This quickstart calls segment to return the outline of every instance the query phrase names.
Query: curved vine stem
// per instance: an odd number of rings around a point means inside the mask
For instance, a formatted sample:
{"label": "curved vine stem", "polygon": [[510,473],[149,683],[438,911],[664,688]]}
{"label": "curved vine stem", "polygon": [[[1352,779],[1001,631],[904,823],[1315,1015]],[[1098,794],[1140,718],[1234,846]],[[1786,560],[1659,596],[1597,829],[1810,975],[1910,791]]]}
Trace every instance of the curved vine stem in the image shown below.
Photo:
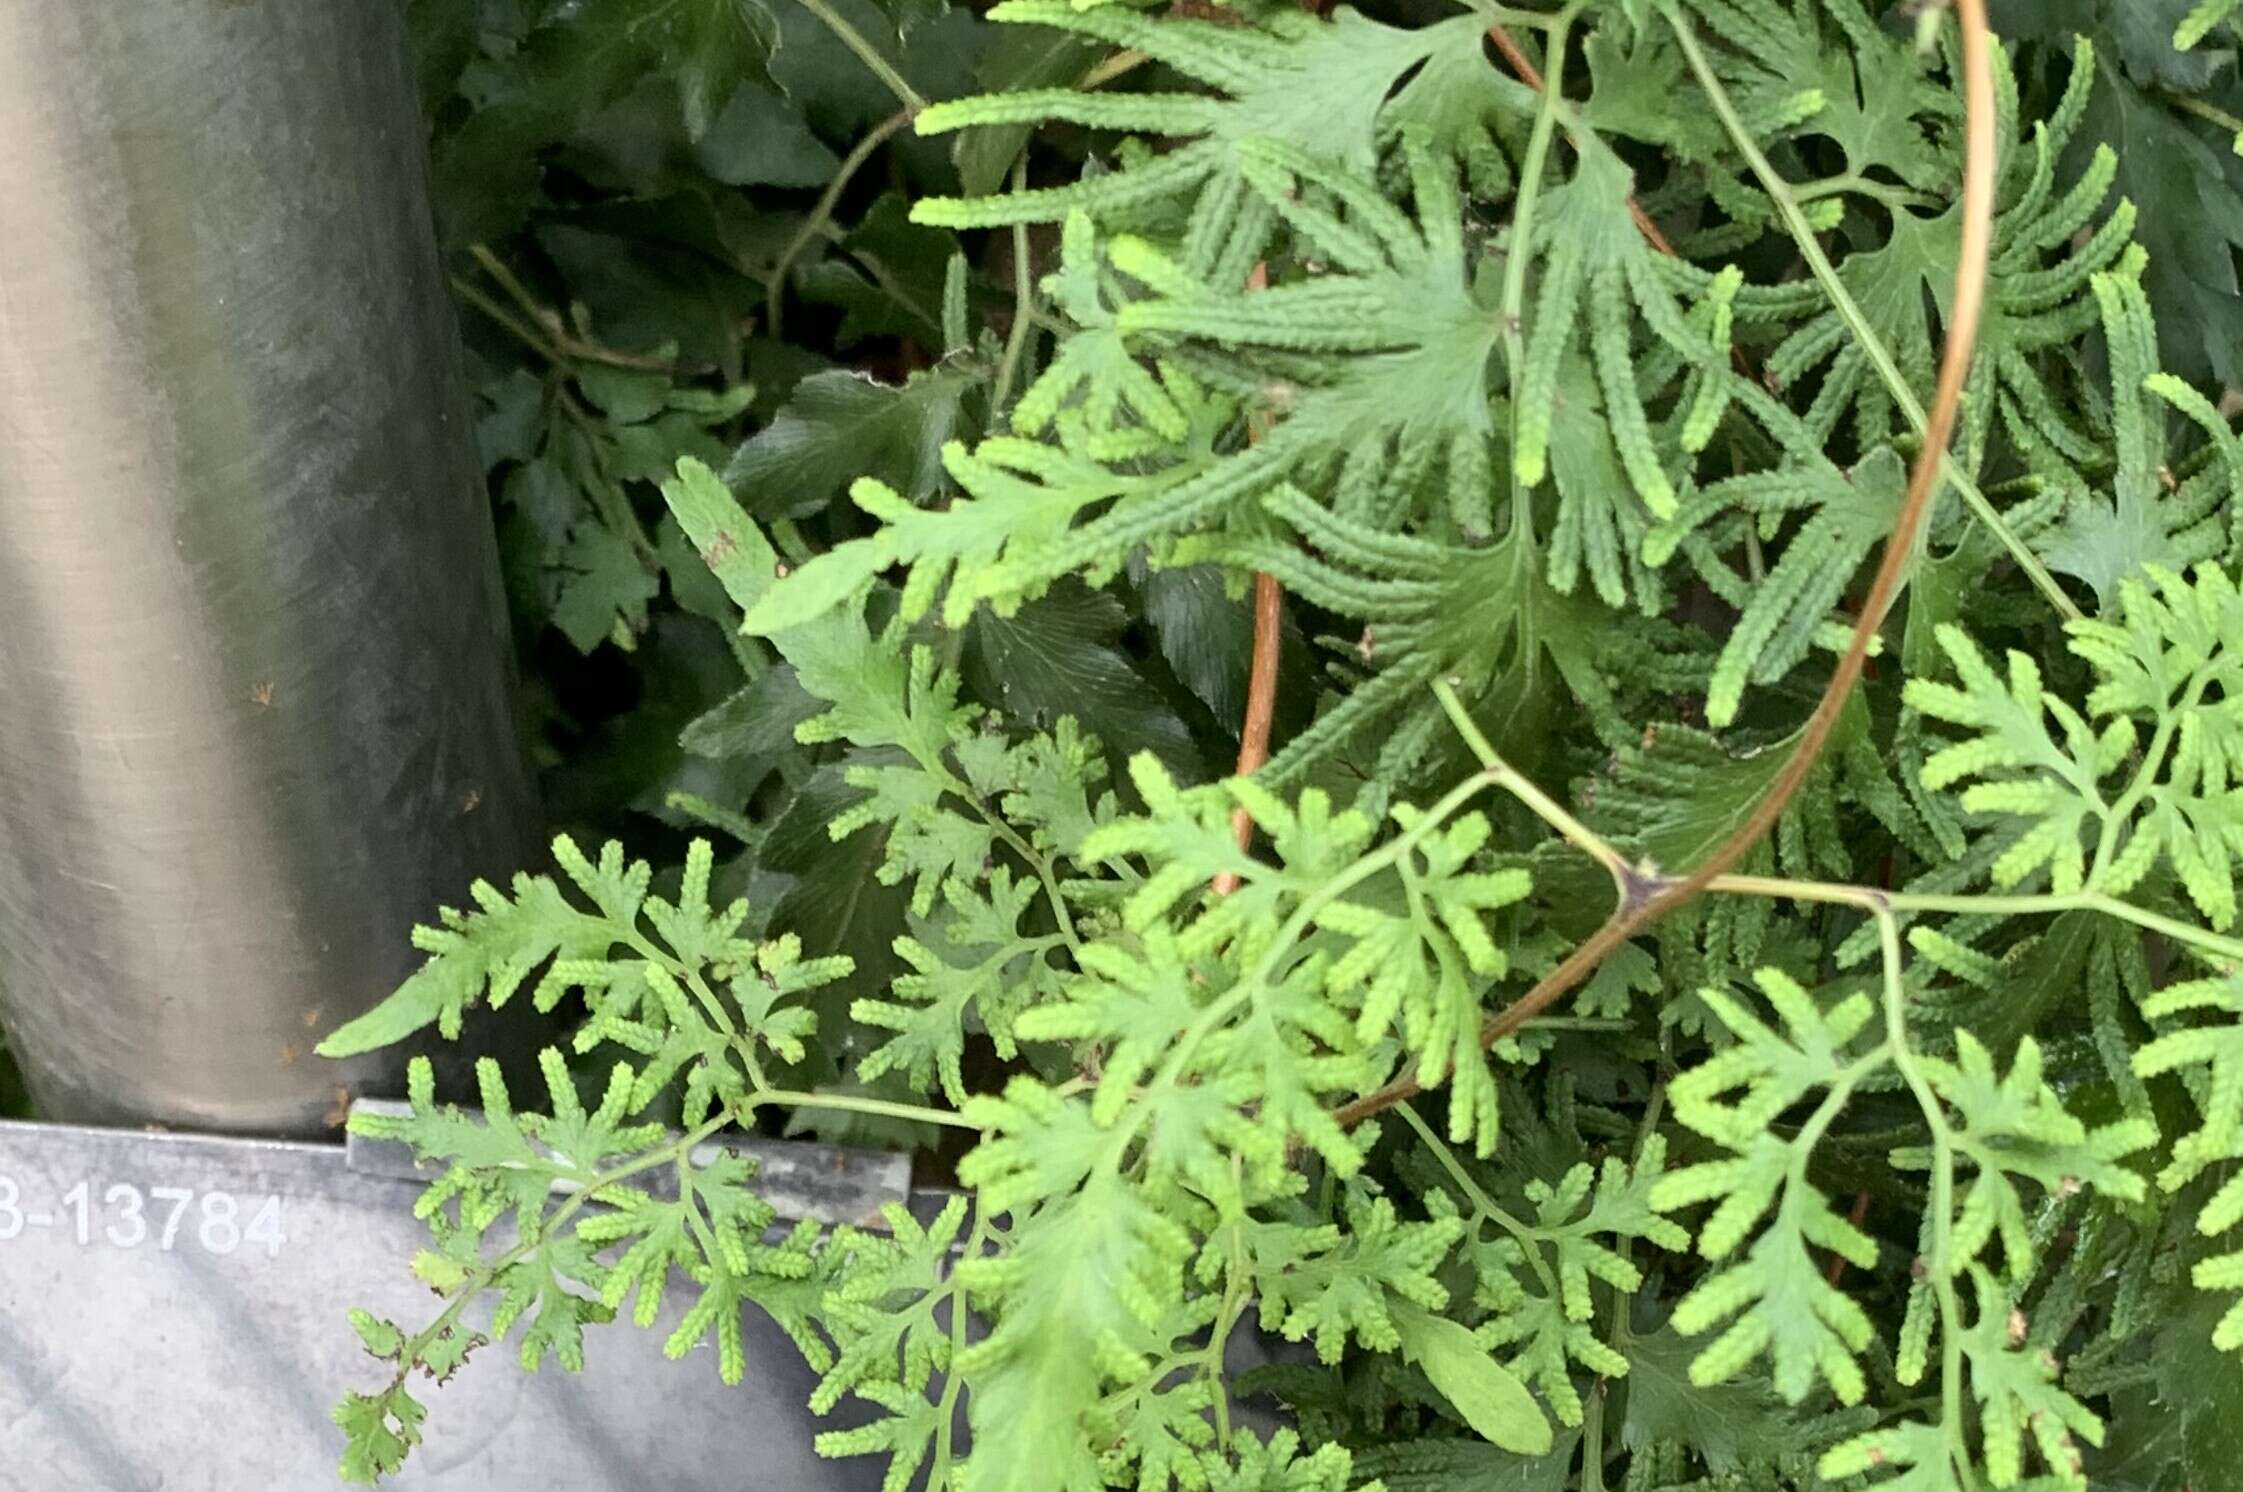
{"label": "curved vine stem", "polygon": [[915,114],[927,106],[927,101],[871,43],[864,35],[825,0],[800,0],[803,8],[816,18],[874,74],[895,96],[907,112]]}
{"label": "curved vine stem", "polygon": [[[1673,881],[1631,878],[1618,911],[1525,995],[1485,1021],[1480,1035],[1483,1049],[1521,1029],[1587,977],[1617,948],[1706,890],[1747,855],[1774,826],[1817,762],[1862,674],[1872,640],[1896,597],[1915,554],[1924,519],[1942,474],[1977,342],[1990,256],[1997,156],[1992,40],[1983,0],[1956,0],[1962,40],[1966,125],[1961,248],[1939,379],[1922,446],[1871,587],[1850,635],[1849,642],[1790,756],[1744,822],[1684,876]],[[1406,1075],[1336,1111],[1339,1123],[1350,1126],[1416,1096],[1422,1085]],[[1710,92],[1719,87],[1685,22],[1670,4],[1663,8]]]}
{"label": "curved vine stem", "polygon": [[852,179],[883,143],[908,124],[919,110],[909,105],[881,121],[852,147],[801,225],[783,247],[769,272],[766,296],[766,319],[769,335],[776,340],[783,336],[783,307],[793,263],[812,242],[829,227],[840,199]]}
{"label": "curved vine stem", "polygon": [[614,348],[571,332],[559,314],[536,299],[513,273],[485,244],[471,244],[469,252],[526,315],[526,322],[462,275],[450,275],[450,282],[458,296],[564,372],[572,372],[575,362],[590,362],[677,377],[701,376],[718,371],[713,364],[683,361],[654,354],[636,353]]}

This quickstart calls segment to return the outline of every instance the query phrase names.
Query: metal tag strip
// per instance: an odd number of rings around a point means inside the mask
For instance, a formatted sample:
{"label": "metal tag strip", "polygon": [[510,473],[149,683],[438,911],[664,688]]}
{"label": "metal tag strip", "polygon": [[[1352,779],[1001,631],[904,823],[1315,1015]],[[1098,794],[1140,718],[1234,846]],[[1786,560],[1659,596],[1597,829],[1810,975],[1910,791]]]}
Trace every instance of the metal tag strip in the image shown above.
{"label": "metal tag strip", "polygon": [[[410,1325],[437,1308],[405,1266],[428,1236],[410,1210],[424,1180],[402,1147],[353,1139],[348,1147],[0,1122],[0,1491],[288,1492],[333,1487],[340,1440],[328,1412],[346,1387],[371,1387],[380,1376],[344,1319],[354,1305]],[[685,1492],[868,1492],[880,1483],[880,1460],[824,1461],[811,1448],[822,1422],[805,1409],[815,1380],[794,1346],[760,1313],[744,1321],[750,1376],[737,1388],[724,1387],[706,1348],[670,1363],[660,1350],[687,1301],[679,1290],[651,1330],[620,1325],[588,1334],[585,1372],[523,1374],[506,1344],[483,1348],[449,1384],[428,1387],[426,1438],[393,1486],[447,1492],[608,1492],[657,1487]],[[786,1216],[865,1223],[886,1203],[909,1201],[908,1159],[806,1143],[753,1141],[733,1146],[760,1159],[766,1193]]]}

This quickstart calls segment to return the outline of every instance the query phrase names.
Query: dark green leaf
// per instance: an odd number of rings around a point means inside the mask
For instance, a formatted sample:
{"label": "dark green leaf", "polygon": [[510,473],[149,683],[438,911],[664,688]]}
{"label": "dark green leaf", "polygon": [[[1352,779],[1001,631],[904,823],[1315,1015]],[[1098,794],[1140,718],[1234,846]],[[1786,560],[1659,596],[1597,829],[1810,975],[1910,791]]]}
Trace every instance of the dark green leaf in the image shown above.
{"label": "dark green leaf", "polygon": [[575,86],[579,96],[604,101],[591,85],[653,72],[673,81],[687,134],[701,136],[740,83],[766,77],[765,67],[778,40],[778,31],[762,0],[581,0],[554,18],[541,36],[553,58],[545,72]]}
{"label": "dark green leaf", "polygon": [[547,453],[515,467],[508,473],[501,489],[502,501],[525,522],[538,539],[541,559],[557,555],[568,539],[569,533],[591,511],[588,496],[549,446]]}
{"label": "dark green leaf", "polygon": [[679,358],[692,362],[724,366],[737,356],[738,329],[761,300],[754,287],[736,273],[712,261],[701,245],[679,239],[705,226],[714,240],[714,222],[705,202],[680,201],[660,214],[649,207],[633,215],[611,218],[600,229],[552,222],[537,229],[537,241],[565,275],[572,295],[588,304],[604,341],[631,351],[673,345]]}
{"label": "dark green leaf", "polygon": [[733,186],[820,187],[833,177],[840,158],[812,133],[799,111],[774,92],[749,84],[738,89],[707,131],[694,145],[695,158],[712,179]]}
{"label": "dark green leaf", "polygon": [[687,792],[724,806],[739,806],[756,785],[763,769],[744,759],[718,760],[688,755],[678,743],[684,727],[730,694],[739,685],[739,668],[718,630],[707,622],[672,611],[656,612],[634,655],[640,692],[636,707],[599,723],[574,742],[564,762],[545,777],[546,806],[554,821],[565,824],[606,819],[621,808],[678,824],[690,823],[667,805],[671,793]]}
{"label": "dark green leaf", "polygon": [[965,668],[969,685],[981,696],[1027,724],[1047,729],[1062,716],[1073,716],[1086,732],[1104,743],[1108,760],[1123,761],[1148,750],[1189,780],[1203,775],[1188,729],[1116,645],[1128,618],[1117,598],[1069,580],[1007,619],[983,609],[968,628]]}
{"label": "dark green leaf", "polygon": [[1252,650],[1253,626],[1250,600],[1230,595],[1221,571],[1209,565],[1150,571],[1140,587],[1146,621],[1154,633],[1162,654],[1178,677],[1225,727],[1235,731],[1244,712]]}
{"label": "dark green leaf", "polygon": [[2225,1297],[2208,1293],[2195,1293],[2187,1308],[2171,1319],[2158,1335],[2152,1359],[2155,1364],[2160,1413],[2182,1420],[2184,1477],[2197,1489],[2231,1486],[2236,1469],[2243,1466],[2243,1356],[2214,1348],[2211,1334],[2230,1304]]}
{"label": "dark green leaf", "polygon": [[1387,1492],[1562,1492],[1570,1480],[1579,1431],[1565,1430],[1547,1454],[1525,1457],[1473,1440],[1420,1441],[1381,1447],[1356,1455],[1353,1468],[1360,1477],[1380,1479]]}
{"label": "dark green leaf", "polygon": [[2199,5],[2199,0],[2131,0],[2119,5],[2103,0],[1995,0],[1990,10],[1995,27],[2011,40],[2068,46],[2074,36],[2086,35],[2123,67],[2124,73],[2141,84],[2192,92],[2205,88],[2234,54],[2209,44],[2183,53],[2172,45],[2179,22]]}
{"label": "dark green leaf", "polygon": [[597,407],[619,423],[630,424],[649,419],[666,407],[671,381],[661,373],[615,366],[598,362],[586,362],[576,369],[577,384]]}
{"label": "dark green leaf", "polygon": [[2187,1422],[2185,1415],[2164,1411],[2149,1388],[2140,1387],[2113,1394],[2109,1433],[2104,1446],[2087,1450],[2085,1468],[2095,1492],[2168,1492],[2179,1484],[2180,1468],[2186,1454]]}
{"label": "dark green leaf", "polygon": [[957,242],[950,233],[912,223],[902,194],[890,193],[878,200],[840,243],[850,256],[825,259],[802,273],[800,288],[805,299],[839,308],[844,316],[835,341],[844,349],[872,335],[904,337],[933,352],[946,348],[940,320],[947,265]]}
{"label": "dark green leaf", "polygon": [[647,603],[659,592],[659,581],[628,540],[596,524],[580,525],[559,558],[557,589],[550,619],[580,651],[589,653],[611,634],[619,618],[628,626],[644,624]]}
{"label": "dark green leaf", "polygon": [[978,380],[956,369],[940,368],[916,374],[900,387],[880,383],[865,375],[837,370],[806,377],[768,425],[738,448],[724,476],[750,513],[762,519],[806,516],[822,510],[860,476],[881,479],[917,502],[933,494],[941,480],[940,447],[957,432],[963,396]]}
{"label": "dark green leaf", "polygon": [[2143,282],[2158,315],[2161,351],[2170,370],[2196,382],[2212,376],[2228,384],[2243,382],[2243,350],[2232,330],[2243,320],[2243,289],[2238,283],[2234,253],[2243,246],[2243,172],[2223,136],[2184,117],[2125,77],[2107,57],[2098,57],[2098,82],[2075,154],[2098,141],[2111,143],[2119,155],[2118,190],[2139,208],[2137,235],[2151,255]]}
{"label": "dark green leaf", "polygon": [[681,743],[690,754],[712,757],[747,756],[777,758],[794,746],[794,728],[828,706],[801,688],[792,668],[781,664],[690,723],[681,734]]}
{"label": "dark green leaf", "polygon": [[476,431],[478,450],[486,470],[508,462],[527,462],[536,452],[548,415],[545,384],[527,372],[518,368],[503,377],[484,384],[478,392],[482,408]]}
{"label": "dark green leaf", "polygon": [[844,953],[857,960],[853,984],[860,989],[881,989],[906,969],[893,950],[894,940],[906,931],[909,887],[881,885],[876,874],[886,854],[886,830],[875,825],[836,843],[827,832],[828,823],[864,795],[844,781],[845,763],[823,765],[806,779],[772,827],[763,845],[763,860],[772,869],[793,877],[772,914],[772,924],[798,934],[810,956]]}
{"label": "dark green leaf", "polygon": [[1780,1404],[1764,1384],[1743,1380],[1703,1387],[1691,1383],[1689,1367],[1703,1345],[1687,1342],[1670,1325],[1632,1340],[1627,1349],[1629,1371],[1625,1378],[1626,1408],[1621,1430],[1622,1444],[1640,1453],[1661,1442],[1679,1443],[1698,1453],[1716,1473],[1731,1471],[1746,1459],[1764,1459],[1794,1437]]}

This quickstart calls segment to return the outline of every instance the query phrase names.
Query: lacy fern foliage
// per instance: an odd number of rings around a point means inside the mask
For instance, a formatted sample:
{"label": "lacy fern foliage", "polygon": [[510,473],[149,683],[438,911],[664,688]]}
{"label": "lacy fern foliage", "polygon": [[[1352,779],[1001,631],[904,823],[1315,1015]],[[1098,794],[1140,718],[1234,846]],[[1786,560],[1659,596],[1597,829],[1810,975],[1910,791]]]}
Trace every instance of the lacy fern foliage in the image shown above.
{"label": "lacy fern foliage", "polygon": [[[356,1322],[387,1383],[340,1409],[351,1476],[392,1471],[425,1431],[417,1385],[499,1340],[573,1368],[618,1314],[751,1383],[741,1313],[766,1312],[817,1372],[825,1454],[882,1458],[890,1492],[1755,1489],[2200,1488],[2225,1475],[2173,1362],[2198,1363],[2205,1404],[2243,1403],[2243,944],[2232,935],[2243,846],[2243,461],[2220,388],[2168,362],[2174,314],[2102,115],[2111,47],[2038,35],[1991,58],[1991,113],[1965,107],[1969,55],[1944,9],[1840,0],[1611,0],[1368,9],[1006,1],[988,23],[1050,63],[991,50],[981,91],[902,101],[871,147],[911,129],[956,151],[898,155],[914,196],[879,232],[943,249],[935,294],[894,314],[907,382],[802,386],[720,476],[689,448],[663,475],[665,554],[697,558],[739,682],[683,739],[742,775],[664,805],[721,835],[652,861],[573,848],[420,933],[425,969],[325,1050],[380,1047],[527,993],[554,1030],[536,1115],[484,1064],[478,1110],[452,1107],[416,1066],[409,1118],[370,1123],[445,1168],[426,1196],[431,1323]],[[955,1193],[872,1226],[780,1220],[724,1133],[783,1124],[924,1149]],[[1950,451],[1923,450],[1966,243],[1965,158],[1994,145],[1986,313]],[[2187,79],[2192,47],[2229,45],[2234,6],[2210,3],[2123,36]],[[1870,662],[1858,693],[1815,702],[1830,656]],[[1275,586],[1283,613],[1250,642],[1243,597]],[[1862,616],[1880,567],[1904,582],[1896,610]],[[1771,792],[1766,845],[1731,845]],[[1266,763],[1243,714],[1281,722]],[[1730,873],[1681,879],[1724,846]]]}

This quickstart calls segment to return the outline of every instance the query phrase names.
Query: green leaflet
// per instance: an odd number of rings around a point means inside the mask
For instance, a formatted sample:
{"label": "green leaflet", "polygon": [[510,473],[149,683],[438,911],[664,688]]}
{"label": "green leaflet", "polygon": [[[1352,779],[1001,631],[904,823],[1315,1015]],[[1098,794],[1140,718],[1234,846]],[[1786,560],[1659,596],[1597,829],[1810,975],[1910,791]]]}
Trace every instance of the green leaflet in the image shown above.
{"label": "green leaflet", "polygon": [[[1872,1018],[1868,998],[1855,994],[1824,1012],[1802,986],[1775,970],[1762,970],[1756,982],[1783,1022],[1782,1033],[1766,1025],[1742,1001],[1710,989],[1703,996],[1737,1042],[1677,1081],[1672,1093],[1681,1122],[1733,1152],[1733,1158],[1704,1162],[1669,1173],[1652,1191],[1651,1203],[1663,1211],[1720,1199],[1698,1236],[1698,1250],[1712,1261],[1729,1261],[1750,1237],[1750,1248],[1683,1298],[1673,1315],[1676,1329],[1691,1337],[1727,1322],[1725,1331],[1691,1363],[1691,1382],[1711,1386],[1733,1377],[1766,1353],[1778,1393],[1795,1405],[1821,1380],[1845,1403],[1858,1402],[1867,1386],[1857,1360],[1874,1332],[1860,1304],[1827,1282],[1811,1248],[1832,1249],[1864,1269],[1876,1263],[1875,1243],[1832,1209],[1824,1196],[1804,1179],[1801,1154],[1812,1149],[1862,1077],[1882,1060],[1881,1052],[1849,1059],[1848,1050]],[[1767,1120],[1820,1090],[1824,1095],[1805,1129],[1788,1142],[1764,1131]]]}
{"label": "green leaflet", "polygon": [[[2160,388],[2194,415],[2201,400],[2183,385],[2164,381],[2156,370],[2154,321],[2137,275],[2096,275],[2092,281],[2112,359],[2112,421],[2116,461],[2109,506],[2094,497],[2080,504],[2043,543],[2052,568],[2086,579],[2106,612],[2117,602],[2122,583],[2153,567],[2176,570],[2219,551],[2226,537],[2205,522],[2204,487],[2224,487],[2231,474],[2224,458],[2202,474],[2196,494],[2167,493],[2172,482]],[[2231,441],[2225,422],[2214,413],[2205,423],[2218,443]]]}
{"label": "green leaflet", "polygon": [[[1928,787],[1977,778],[1960,799],[1969,812],[2010,817],[2029,826],[1992,867],[1996,884],[2009,885],[2045,868],[2058,890],[2130,891],[2161,861],[2171,866],[2204,918],[2223,929],[2236,917],[2232,861],[2243,840],[2229,840],[2232,735],[2222,682],[2233,670],[2224,645],[2239,609],[2234,583],[2207,566],[2188,579],[2156,568],[2121,589],[2121,620],[2073,623],[2070,646],[2098,675],[2084,714],[2046,692],[2032,661],[2012,652],[2006,685],[1960,631],[1943,632],[1942,641],[1958,671],[1960,687],[1912,679],[1908,703],[1937,719],[1980,731],[1978,737],[1936,753],[1924,766]],[[2122,784],[2103,785],[2129,763],[2145,719],[2159,719],[2150,752]]]}
{"label": "green leaflet", "polygon": [[[341,1058],[393,1044],[431,1024],[456,1037],[464,1011],[481,1002],[502,1007],[536,968],[556,959],[565,971],[604,957],[635,930],[647,887],[648,869],[644,864],[626,867],[620,845],[610,843],[595,866],[565,836],[554,843],[554,855],[578,890],[596,903],[596,913],[582,912],[548,877],[516,876],[512,898],[483,882],[472,891],[478,909],[465,913],[447,909],[440,926],[416,929],[416,945],[431,956],[423,968],[380,1005],[330,1034],[320,1045],[321,1055]],[[548,974],[533,996],[541,1006],[558,997],[571,973]]]}
{"label": "green leaflet", "polygon": [[[1654,444],[1640,395],[1631,338],[1634,296],[1663,300],[1667,293],[1648,267],[1653,253],[1627,212],[1632,177],[1616,155],[1594,144],[1592,137],[1573,178],[1549,194],[1543,276],[1524,364],[1516,377],[1514,475],[1529,487],[1542,480],[1559,368],[1578,335],[1575,318],[1584,318],[1611,438],[1635,491],[1655,518],[1672,517],[1676,501],[1673,483]],[[1713,362],[1727,350],[1702,341],[1679,349],[1696,362]]]}
{"label": "green leaflet", "polygon": [[1406,1310],[1397,1315],[1403,1356],[1416,1362],[1474,1432],[1501,1448],[1527,1456],[1547,1454],[1553,1446],[1553,1435],[1544,1414],[1518,1378],[1497,1364],[1464,1326],[1420,1311]]}
{"label": "green leaflet", "polygon": [[1790,472],[1779,494],[1752,477],[1704,488],[1674,523],[1653,530],[1645,547],[1656,557],[1671,553],[1709,513],[1732,507],[1756,514],[1768,531],[1786,510],[1811,509],[1813,513],[1791,538],[1781,557],[1754,586],[1740,589],[1741,613],[1716,661],[1708,683],[1706,709],[1708,722],[1721,727],[1735,722],[1747,683],[1768,684],[1779,680],[1806,655],[1812,641],[1835,641],[1824,620],[1870,552],[1889,533],[1900,506],[1907,473],[1891,449],[1880,447],[1848,473],[1829,467]]}
{"label": "green leaflet", "polygon": [[[1407,217],[1362,177],[1330,171],[1309,151],[1259,140],[1241,151],[1249,184],[1281,215],[1291,215],[1349,271],[1253,292],[1226,285],[1193,283],[1186,269],[1143,240],[1124,239],[1109,248],[1118,269],[1171,293],[1133,303],[1116,316],[1120,331],[1154,347],[1174,337],[1295,352],[1357,352],[1369,355],[1343,364],[1338,379],[1313,383],[1293,394],[1288,442],[1308,433],[1343,446],[1381,430],[1401,441],[1439,440],[1452,430],[1481,435],[1489,427],[1484,370],[1498,334],[1477,294],[1454,222],[1459,211],[1453,173],[1418,150],[1407,152],[1416,215]],[[1323,186],[1368,224],[1329,224],[1293,201],[1303,186]]]}

